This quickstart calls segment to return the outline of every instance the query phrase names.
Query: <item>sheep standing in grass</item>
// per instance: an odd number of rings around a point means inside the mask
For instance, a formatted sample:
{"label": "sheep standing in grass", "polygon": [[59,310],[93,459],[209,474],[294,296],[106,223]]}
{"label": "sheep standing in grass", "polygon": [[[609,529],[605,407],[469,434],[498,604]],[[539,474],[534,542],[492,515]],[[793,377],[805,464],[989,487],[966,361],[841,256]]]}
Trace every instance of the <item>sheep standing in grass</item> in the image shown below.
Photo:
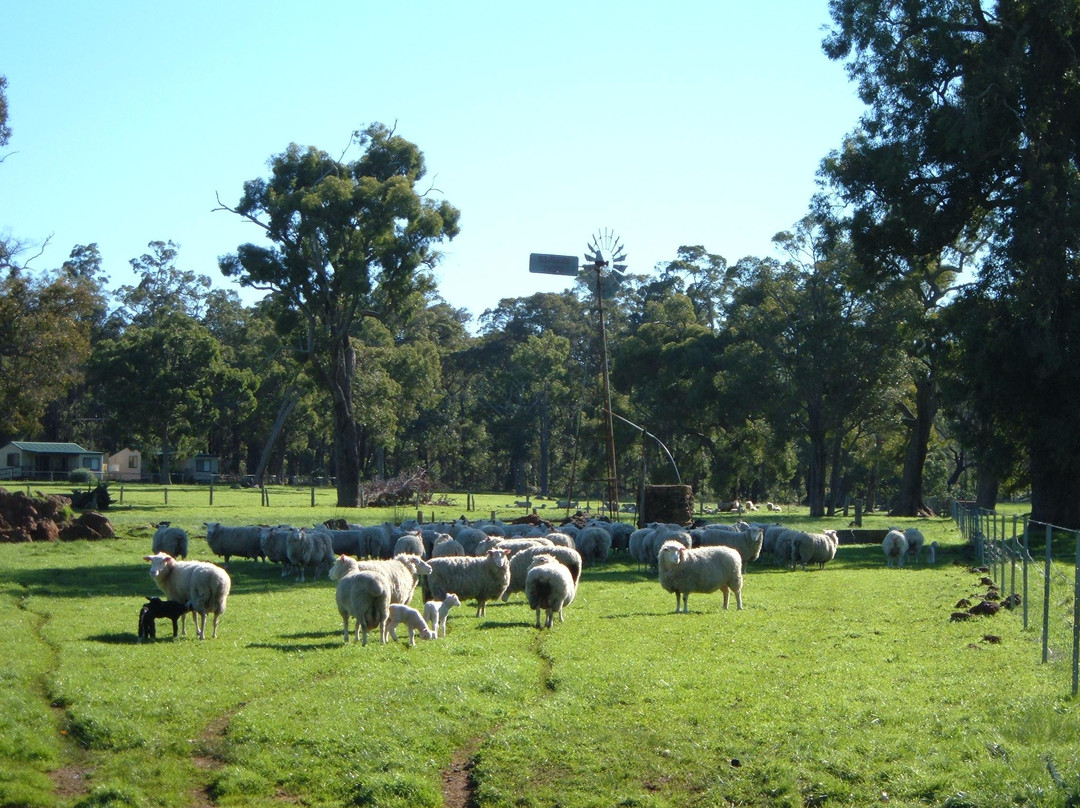
{"label": "sheep standing in grass", "polygon": [[478,528],[469,526],[459,528],[454,536],[455,540],[462,546],[465,555],[470,556],[476,556],[478,547],[480,543],[488,539],[488,534]]}
{"label": "sheep standing in grass", "polygon": [[909,527],[903,531],[908,544],[907,551],[909,560],[917,564],[920,560],[920,553],[924,545],[925,540],[921,530],[915,527]]}
{"label": "sheep standing in grass", "polygon": [[576,587],[580,579],[582,564],[581,556],[575,549],[559,546],[539,546],[520,551],[510,558],[510,580],[501,597],[502,602],[507,602],[511,594],[525,591],[526,580],[528,572],[534,558],[541,554],[547,554],[566,566],[570,572]]}
{"label": "sheep standing in grass", "polygon": [[838,533],[834,530],[825,530],[821,534],[805,532],[799,532],[793,541],[792,550],[792,556],[793,562],[800,564],[805,572],[808,564],[817,564],[819,569],[823,569],[825,564],[835,557],[838,547]]}
{"label": "sheep standing in grass", "polygon": [[564,622],[563,611],[564,607],[573,603],[576,591],[576,585],[569,569],[552,555],[541,553],[533,557],[526,576],[525,591],[530,608],[535,609],[536,619],[535,626],[538,630],[541,626],[540,614],[542,609],[546,612],[545,627],[552,628],[554,613],[558,613],[560,622]]}
{"label": "sheep standing in grass", "polygon": [[386,624],[386,631],[390,639],[397,643],[398,639],[395,628],[403,623],[408,630],[409,646],[415,646],[415,637],[418,633],[422,640],[435,639],[437,635],[428,625],[423,615],[416,609],[406,605],[392,602],[389,606],[389,612]]}
{"label": "sheep standing in grass", "polygon": [[171,522],[163,521],[158,523],[152,541],[152,553],[165,552],[177,559],[185,559],[188,554],[189,536],[183,528],[171,526]]}
{"label": "sheep standing in grass", "polygon": [[458,541],[448,534],[444,533],[438,535],[433,544],[430,554],[430,558],[457,556],[462,556],[466,555],[464,548]]}
{"label": "sheep standing in grass", "polygon": [[410,554],[403,554],[390,559],[367,560],[358,562],[358,569],[375,571],[385,576],[390,584],[390,603],[408,604],[412,601],[415,590],[421,577],[431,574],[431,565],[418,556]]}
{"label": "sheep standing in grass", "polygon": [[757,560],[760,555],[764,538],[764,531],[760,528],[747,526],[739,531],[728,530],[706,529],[697,534],[698,538],[696,546],[725,546],[733,548],[739,553],[742,560],[742,570],[745,574],[747,565]]}
{"label": "sheep standing in grass", "polygon": [[719,546],[690,549],[678,541],[670,540],[662,545],[658,554],[658,579],[665,591],[674,592],[676,597],[676,614],[680,611],[688,613],[688,595],[692,592],[710,593],[719,590],[723,591],[723,608],[728,609],[729,593],[734,592],[739,611],[743,608],[741,594],[743,580],[742,571],[742,559],[737,551],[729,547]]}
{"label": "sheep standing in grass", "polygon": [[355,639],[366,647],[368,630],[380,629],[380,642],[385,644],[387,640],[386,624],[389,617],[390,597],[390,583],[384,574],[377,570],[360,570],[358,562],[349,556],[340,555],[327,573],[329,578],[337,582],[336,595],[337,607],[343,622],[343,640],[349,643],[349,618],[355,619]]}
{"label": "sheep standing in grass", "polygon": [[602,563],[606,562],[612,546],[612,537],[607,528],[599,525],[589,525],[579,531],[576,537],[574,537],[575,547],[581,556],[583,562],[587,564]]}
{"label": "sheep standing in grass", "polygon": [[216,522],[205,523],[207,544],[215,554],[224,557],[225,567],[228,568],[230,557],[235,556],[244,558],[265,560],[266,556],[262,548],[262,537],[264,528],[257,526],[247,526],[229,527]]}
{"label": "sheep standing in grass", "polygon": [[932,566],[936,563],[936,552],[939,546],[938,541],[932,541],[927,547],[927,563]]}
{"label": "sheep standing in grass", "polygon": [[[227,598],[231,588],[231,579],[226,571],[211,563],[196,561],[178,561],[164,552],[144,557],[151,565],[149,573],[161,591],[166,595],[167,599],[188,604],[195,617],[196,632],[199,639],[204,639],[205,620],[208,612],[213,614],[212,637],[216,638],[216,632],[219,620],[226,610]],[[181,617],[181,633],[186,635],[186,615]]]}
{"label": "sheep standing in grass", "polygon": [[427,553],[423,541],[421,533],[418,531],[414,532],[406,532],[395,541],[392,555],[396,556],[404,554],[409,554],[418,556],[422,558],[427,558]]}
{"label": "sheep standing in grass", "polygon": [[483,557],[470,556],[433,558],[429,561],[431,572],[424,580],[424,600],[442,600],[451,592],[456,593],[462,601],[477,599],[477,617],[486,615],[486,602],[499,598],[510,582],[510,564],[507,550],[492,547]]}
{"label": "sheep standing in grass", "polygon": [[893,529],[888,532],[883,541],[882,545],[884,554],[886,558],[887,567],[891,567],[895,566],[899,568],[903,567],[905,557],[908,550],[908,543],[904,533],[899,530]]}
{"label": "sheep standing in grass", "polygon": [[429,622],[436,634],[445,637],[447,632],[447,620],[449,612],[452,608],[460,605],[460,600],[456,593],[448,593],[442,601],[430,600],[426,601],[423,612],[425,620]]}

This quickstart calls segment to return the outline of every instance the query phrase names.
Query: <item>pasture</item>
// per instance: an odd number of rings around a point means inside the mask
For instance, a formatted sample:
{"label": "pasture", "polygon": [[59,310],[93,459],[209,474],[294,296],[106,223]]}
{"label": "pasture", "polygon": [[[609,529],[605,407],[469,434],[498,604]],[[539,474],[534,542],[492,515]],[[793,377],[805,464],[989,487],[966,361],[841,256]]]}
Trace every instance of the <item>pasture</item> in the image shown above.
{"label": "pasture", "polygon": [[[452,612],[446,639],[391,645],[343,643],[331,580],[283,580],[278,567],[241,559],[231,562],[232,593],[216,639],[173,638],[164,621],[154,642],[136,642],[136,622],[143,597],[158,594],[145,564],[154,522],[167,518],[191,532],[191,557],[214,561],[203,539],[202,522],[307,524],[338,516],[364,524],[415,517],[415,509],[339,512],[322,502],[311,508],[307,492],[273,492],[269,508],[259,506],[259,492],[219,490],[210,508],[205,488],[162,493],[127,489],[124,505],[107,512],[120,535],[106,541],[0,546],[0,806],[362,806],[520,808],[891,805],[896,806],[1063,806],[1080,804],[1080,719],[1070,694],[1067,652],[1041,666],[1037,629],[1024,630],[1017,613],[951,623],[956,602],[984,591],[949,520],[918,520],[927,540],[941,543],[936,566],[886,570],[879,546],[844,545],[823,571],[788,571],[759,560],[746,574],[743,611],[722,610],[720,593],[690,595],[690,614],[674,615],[674,597],[623,555],[584,571],[576,599],[553,629],[538,631],[522,594],[492,606],[481,619],[469,601]],[[786,511],[781,519],[799,527],[846,527],[848,520],[814,520]],[[476,519],[502,508],[512,496],[481,497]],[[461,515],[459,505],[436,513],[437,519]],[[868,528],[898,521],[873,516]]]}

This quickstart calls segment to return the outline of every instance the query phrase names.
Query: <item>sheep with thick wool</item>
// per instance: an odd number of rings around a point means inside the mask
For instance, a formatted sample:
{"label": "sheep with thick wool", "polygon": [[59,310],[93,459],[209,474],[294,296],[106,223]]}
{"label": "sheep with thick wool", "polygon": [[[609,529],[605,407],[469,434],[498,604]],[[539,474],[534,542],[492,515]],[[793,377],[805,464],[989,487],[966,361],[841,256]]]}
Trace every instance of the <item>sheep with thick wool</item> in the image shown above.
{"label": "sheep with thick wool", "polygon": [[225,567],[229,568],[229,559],[234,556],[256,560],[265,560],[266,556],[262,548],[262,537],[264,528],[259,526],[226,526],[217,522],[205,522],[207,544],[212,552],[224,558]]}
{"label": "sheep with thick wool", "polygon": [[466,555],[465,551],[462,545],[448,533],[440,533],[434,541],[428,557],[432,558],[454,556],[462,556]]}
{"label": "sheep with thick wool", "polygon": [[[745,574],[747,565],[757,560],[760,555],[764,538],[764,531],[760,528],[751,527],[747,525],[744,530],[729,530],[705,529],[697,532],[695,546],[726,546],[735,549],[739,554],[742,560],[742,570]],[[694,537],[695,531],[690,532]]]}
{"label": "sheep with thick wool", "polygon": [[456,593],[462,601],[473,599],[477,601],[477,617],[486,615],[486,603],[500,597],[510,582],[510,564],[508,551],[501,548],[492,548],[482,557],[475,556],[445,557],[435,558],[428,561],[432,571],[424,579],[424,600],[445,598],[451,592]]}
{"label": "sheep with thick wool", "polygon": [[801,531],[794,537],[792,547],[792,561],[800,565],[805,572],[808,564],[817,564],[819,569],[823,569],[826,563],[835,558],[839,542],[838,535],[835,530],[828,529],[819,534]]}
{"label": "sheep with thick wool", "polygon": [[510,558],[510,580],[501,597],[502,602],[507,602],[511,594],[525,591],[527,574],[534,558],[542,554],[549,555],[567,567],[571,574],[575,587],[579,582],[583,564],[581,556],[574,548],[553,545],[551,546],[539,546],[522,550]]}
{"label": "sheep with thick wool", "polygon": [[184,559],[188,556],[189,535],[183,528],[171,526],[171,522],[163,521],[157,524],[152,540],[152,553],[166,552],[176,559]]}
{"label": "sheep with thick wool", "polygon": [[390,584],[390,603],[410,604],[421,576],[428,576],[433,571],[428,562],[416,555],[410,554],[403,554],[390,559],[367,560],[358,562],[358,570],[374,570],[385,576]]}
{"label": "sheep with thick wool", "polygon": [[429,600],[425,602],[423,615],[437,635],[446,636],[448,614],[452,608],[459,606],[461,602],[456,593],[448,593],[443,600]]}
{"label": "sheep with thick wool", "polygon": [[409,531],[398,537],[394,545],[392,555],[396,556],[404,554],[409,554],[418,556],[422,558],[427,558],[427,552],[420,531]]}
{"label": "sheep with thick wool", "polygon": [[544,626],[550,629],[553,625],[554,613],[558,613],[560,622],[564,622],[563,609],[573,602],[576,592],[576,583],[568,568],[551,554],[541,553],[533,557],[526,576],[525,591],[530,608],[535,609],[536,619],[535,626],[538,630],[541,626],[541,610],[545,610],[546,616]]}
{"label": "sheep with thick wool", "polygon": [[[178,561],[167,553],[160,552],[143,558],[151,564],[149,573],[168,600],[187,603],[194,614],[197,637],[203,640],[207,612],[213,614],[212,635],[215,639],[219,620],[226,610],[227,599],[231,588],[231,578],[225,570],[214,564],[198,561]],[[181,618],[181,633],[186,635],[186,613]]]}
{"label": "sheep with thick wool", "polygon": [[895,529],[891,529],[886,535],[882,543],[882,547],[886,560],[887,567],[893,567],[902,568],[908,551],[908,543],[905,535],[902,531]]}
{"label": "sheep with thick wool", "polygon": [[915,563],[920,563],[920,554],[925,542],[924,536],[920,529],[916,527],[909,527],[903,531],[908,544],[908,549],[907,551],[909,560]]}
{"label": "sheep with thick wool", "polygon": [[612,537],[608,529],[598,524],[590,524],[580,530],[574,538],[575,548],[581,556],[583,562],[587,564],[602,563],[606,562],[612,546]]}
{"label": "sheep with thick wool", "polygon": [[741,594],[743,581],[742,560],[738,552],[732,548],[724,546],[702,547],[692,549],[675,540],[669,540],[662,545],[658,554],[658,579],[664,590],[676,594],[676,612],[688,613],[688,596],[691,592],[710,593],[722,589],[724,610],[728,608],[729,594],[734,592],[738,610],[743,608]]}
{"label": "sheep with thick wool", "polygon": [[345,555],[339,555],[327,574],[329,578],[337,582],[336,593],[336,605],[343,622],[343,640],[348,643],[350,634],[349,627],[350,618],[355,620],[355,640],[366,646],[368,630],[380,629],[380,642],[386,644],[388,635],[386,624],[389,617],[390,597],[390,583],[385,574],[377,569],[360,570],[357,560]]}

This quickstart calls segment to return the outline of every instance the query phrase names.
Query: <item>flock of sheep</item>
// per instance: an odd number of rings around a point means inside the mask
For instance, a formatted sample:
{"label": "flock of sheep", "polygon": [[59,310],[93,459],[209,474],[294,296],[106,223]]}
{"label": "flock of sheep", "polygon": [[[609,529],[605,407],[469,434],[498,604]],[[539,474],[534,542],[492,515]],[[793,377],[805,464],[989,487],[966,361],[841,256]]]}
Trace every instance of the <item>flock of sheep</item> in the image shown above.
{"label": "flock of sheep", "polygon": [[[581,525],[572,522],[560,527],[492,521],[471,523],[463,518],[452,522],[355,525],[340,530],[322,525],[300,528],[287,525],[229,527],[213,521],[205,524],[209,550],[224,559],[224,566],[188,559],[188,533],[162,521],[153,536],[150,574],[168,600],[151,599],[140,614],[140,637],[153,636],[152,619],[180,614],[183,634],[187,612],[193,613],[197,636],[203,640],[207,614],[213,615],[212,637],[225,610],[231,583],[227,570],[231,557],[280,563],[283,575],[305,581],[308,570],[336,581],[336,603],[346,643],[351,635],[366,646],[369,631],[378,629],[380,642],[397,641],[396,627],[407,628],[410,643],[445,636],[448,612],[465,601],[476,600],[476,617],[484,616],[488,603],[522,591],[536,616],[535,627],[549,627],[574,600],[583,566],[605,562],[612,552],[622,552],[656,573],[663,590],[676,594],[676,612],[688,612],[688,594],[722,592],[724,610],[732,593],[740,610],[746,566],[764,556],[791,569],[816,565],[819,570],[835,557],[839,541],[836,531],[810,532],[782,526],[740,522],[689,529],[678,525],[654,524],[635,530],[630,524],[597,520]],[[905,559],[918,561],[925,540],[918,528],[891,529],[882,544],[887,566],[902,567]],[[419,585],[425,601],[423,612],[410,606]],[[933,563],[937,542],[927,547],[928,562]]]}

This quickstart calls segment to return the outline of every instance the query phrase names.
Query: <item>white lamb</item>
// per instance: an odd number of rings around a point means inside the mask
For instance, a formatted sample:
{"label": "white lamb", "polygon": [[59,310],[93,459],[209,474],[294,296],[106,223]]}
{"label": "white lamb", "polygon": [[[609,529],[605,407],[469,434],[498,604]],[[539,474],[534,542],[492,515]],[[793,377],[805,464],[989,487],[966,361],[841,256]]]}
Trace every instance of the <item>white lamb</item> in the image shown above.
{"label": "white lamb", "polygon": [[563,611],[564,607],[572,603],[576,593],[576,585],[573,577],[565,565],[551,555],[541,553],[533,557],[526,578],[525,591],[530,608],[535,609],[536,619],[535,627],[539,629],[541,625],[540,615],[542,609],[546,611],[545,628],[552,628],[554,613],[558,613],[560,622],[564,622]]}
{"label": "white lamb", "polygon": [[[167,553],[161,552],[143,558],[151,564],[149,574],[169,600],[189,603],[194,614],[197,637],[204,640],[206,613],[213,613],[212,637],[216,638],[216,632],[219,620],[226,610],[227,598],[231,588],[231,580],[227,572],[214,564],[197,561],[178,561]],[[181,619],[181,633],[186,635],[186,613]]]}
{"label": "white lamb", "polygon": [[705,547],[690,549],[678,541],[671,540],[663,543],[658,554],[658,579],[665,591],[674,592],[676,597],[676,612],[688,613],[688,595],[692,592],[710,593],[720,589],[723,593],[723,608],[728,609],[729,593],[734,592],[739,611],[743,608],[741,594],[743,579],[741,568],[742,560],[737,551],[725,546]]}
{"label": "white lamb", "polygon": [[453,591],[462,600],[477,599],[477,617],[486,615],[486,603],[499,598],[508,585],[510,578],[510,565],[507,551],[500,548],[491,548],[484,557],[469,556],[433,558],[428,562],[432,571],[424,580],[424,599],[442,600]]}
{"label": "white lamb", "polygon": [[186,558],[188,554],[189,536],[183,528],[171,526],[171,522],[163,521],[158,523],[152,541],[152,553],[165,552],[177,559]]}
{"label": "white lamb", "polygon": [[349,619],[355,618],[355,638],[366,646],[368,630],[380,628],[380,643],[387,643],[386,623],[389,617],[390,597],[390,584],[385,575],[377,570],[360,570],[357,560],[341,554],[328,572],[328,577],[337,582],[336,601],[338,610],[343,622],[343,640],[349,642]]}
{"label": "white lamb", "polygon": [[939,546],[938,541],[932,541],[927,547],[927,563],[932,566],[936,563],[936,552]]}
{"label": "white lamb", "polygon": [[442,601],[432,600],[425,601],[424,612],[424,617],[430,624],[437,634],[445,638],[447,631],[447,620],[449,612],[453,607],[460,605],[460,600],[456,593],[448,593]]}
{"label": "white lamb", "polygon": [[399,625],[403,624],[407,627],[410,646],[415,646],[415,637],[418,633],[422,640],[436,639],[437,635],[429,626],[423,615],[413,607],[397,603],[390,603],[389,608],[389,614],[386,623],[386,631],[390,639],[397,643],[398,639],[395,629]]}
{"label": "white lamb", "polygon": [[893,529],[888,532],[883,541],[882,545],[884,554],[886,558],[887,567],[894,567],[903,568],[904,559],[908,551],[908,544],[906,536],[899,530]]}

